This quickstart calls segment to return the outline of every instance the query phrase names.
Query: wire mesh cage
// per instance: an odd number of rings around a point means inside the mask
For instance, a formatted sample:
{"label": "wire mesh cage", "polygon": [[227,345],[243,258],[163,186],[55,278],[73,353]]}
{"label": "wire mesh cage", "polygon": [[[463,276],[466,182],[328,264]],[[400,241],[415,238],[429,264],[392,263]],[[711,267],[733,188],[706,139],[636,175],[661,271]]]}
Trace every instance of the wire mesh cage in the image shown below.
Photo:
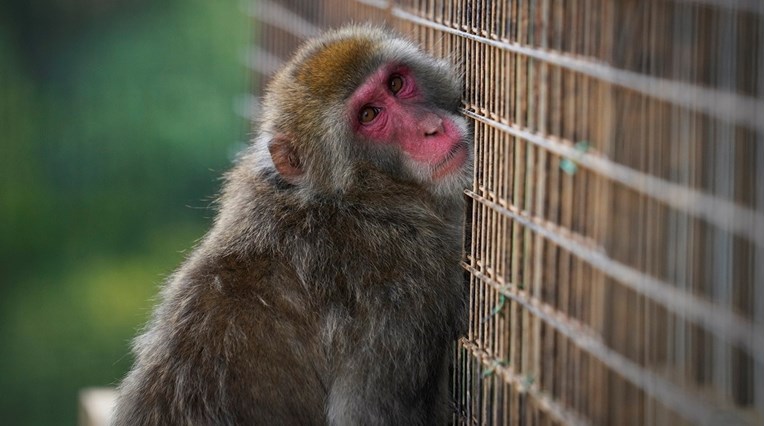
{"label": "wire mesh cage", "polygon": [[761,424],[763,420],[763,8],[762,0],[461,0],[404,0],[257,1],[247,7],[260,34],[248,60],[254,72],[256,98],[269,77],[305,38],[350,21],[372,21],[394,27],[437,56],[448,58],[464,73],[463,113],[472,123],[475,135],[475,171],[473,187],[465,188],[469,229],[463,265],[470,290],[470,325],[467,334],[455,345],[452,384],[456,424]]}

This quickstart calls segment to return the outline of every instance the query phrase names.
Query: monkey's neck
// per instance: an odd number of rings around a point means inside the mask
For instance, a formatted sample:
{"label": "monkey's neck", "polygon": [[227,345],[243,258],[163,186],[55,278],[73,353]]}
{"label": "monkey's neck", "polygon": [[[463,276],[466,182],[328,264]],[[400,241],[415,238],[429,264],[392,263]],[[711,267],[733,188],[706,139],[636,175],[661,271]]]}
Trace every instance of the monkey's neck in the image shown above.
{"label": "monkey's neck", "polygon": [[417,184],[395,179],[374,168],[356,170],[350,185],[344,191],[308,191],[297,186],[283,185],[266,173],[253,174],[245,167],[237,167],[230,173],[220,199],[220,212],[208,237],[219,241],[228,251],[245,255],[254,251],[282,250],[288,243],[316,229],[326,232],[344,232],[343,228],[332,229],[333,221],[344,220],[350,224],[376,217],[386,221],[397,221],[412,227],[433,225],[440,228],[437,232],[460,237],[465,205],[462,196],[452,197],[436,196]]}

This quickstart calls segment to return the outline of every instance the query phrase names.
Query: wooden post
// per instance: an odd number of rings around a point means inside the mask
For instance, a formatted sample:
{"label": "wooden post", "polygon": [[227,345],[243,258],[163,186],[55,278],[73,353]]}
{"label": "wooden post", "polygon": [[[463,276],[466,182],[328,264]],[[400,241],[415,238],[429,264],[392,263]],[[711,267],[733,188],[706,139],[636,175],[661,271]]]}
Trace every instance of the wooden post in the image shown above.
{"label": "wooden post", "polygon": [[116,390],[112,388],[87,388],[80,391],[79,396],[79,426],[110,426],[112,412],[116,399]]}

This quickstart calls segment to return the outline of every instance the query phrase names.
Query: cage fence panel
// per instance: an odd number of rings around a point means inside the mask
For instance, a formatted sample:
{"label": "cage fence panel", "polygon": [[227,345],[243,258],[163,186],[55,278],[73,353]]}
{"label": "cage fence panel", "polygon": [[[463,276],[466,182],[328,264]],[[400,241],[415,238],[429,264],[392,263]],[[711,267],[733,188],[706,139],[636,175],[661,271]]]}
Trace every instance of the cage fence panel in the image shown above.
{"label": "cage fence panel", "polygon": [[397,29],[437,56],[450,59],[464,75],[463,113],[472,123],[475,135],[475,170],[473,187],[466,188],[468,239],[463,265],[470,290],[470,324],[466,335],[455,344],[452,383],[455,424],[761,424],[763,420],[763,8],[762,0],[475,0],[325,0],[256,1],[247,6],[259,33],[248,61],[256,78],[255,97],[261,93],[266,80],[306,37],[347,22],[374,21]]}

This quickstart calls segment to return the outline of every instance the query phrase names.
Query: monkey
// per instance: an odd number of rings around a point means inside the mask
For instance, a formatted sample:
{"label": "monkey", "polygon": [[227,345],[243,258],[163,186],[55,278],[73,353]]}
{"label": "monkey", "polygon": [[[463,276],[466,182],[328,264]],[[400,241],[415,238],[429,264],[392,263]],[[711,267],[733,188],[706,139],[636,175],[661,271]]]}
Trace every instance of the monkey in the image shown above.
{"label": "monkey", "polygon": [[133,343],[134,365],[119,386],[113,425],[447,425],[450,417],[448,374],[451,346],[466,326],[467,293],[461,263],[465,198],[462,191],[472,180],[472,133],[460,112],[461,79],[448,61],[427,56],[415,44],[392,30],[369,25],[353,25],[331,30],[305,43],[272,79],[265,92],[258,131],[224,178],[212,227],[181,265],[164,283],[159,302],[145,328]]}

